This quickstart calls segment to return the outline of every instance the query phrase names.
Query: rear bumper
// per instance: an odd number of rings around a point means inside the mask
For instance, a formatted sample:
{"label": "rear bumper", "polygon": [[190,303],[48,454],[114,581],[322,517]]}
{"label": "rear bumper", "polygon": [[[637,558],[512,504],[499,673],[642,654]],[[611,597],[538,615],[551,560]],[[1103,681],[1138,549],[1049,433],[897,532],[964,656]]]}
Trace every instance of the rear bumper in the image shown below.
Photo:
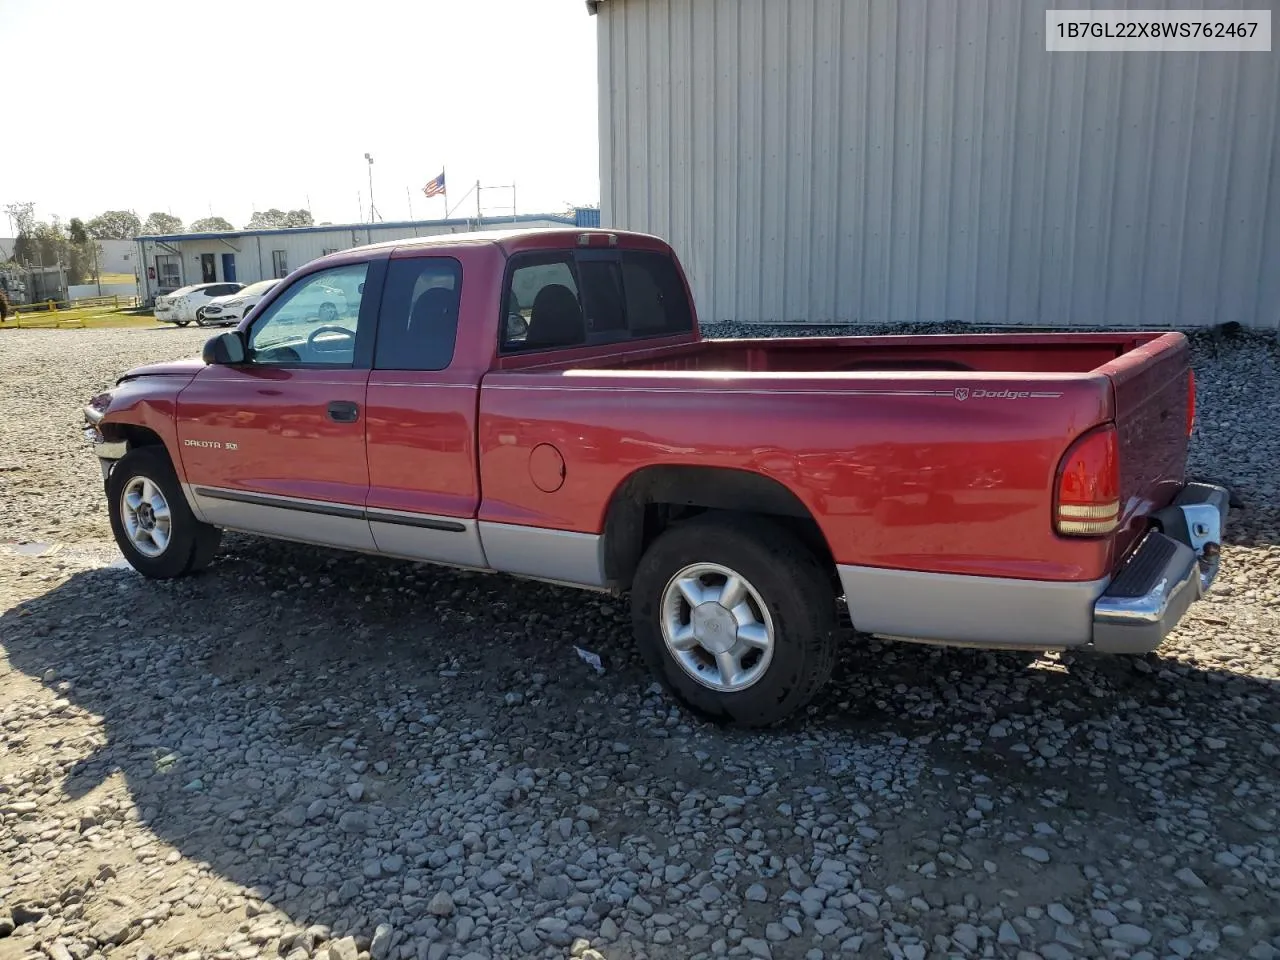
{"label": "rear bumper", "polygon": [[1047,581],[948,574],[846,565],[837,566],[853,625],[860,631],[898,640],[990,649],[1042,650],[1089,649],[1113,653],[1145,653],[1157,647],[1194,602],[1209,590],[1218,571],[1218,549],[1228,509],[1228,491],[1218,486],[1195,483],[1185,486],[1174,503],[1152,517],[1155,527],[1112,576],[1089,581]]}
{"label": "rear bumper", "polygon": [[1128,558],[1094,605],[1092,647],[1100,652],[1133,654],[1153,651],[1171,632],[1193,602],[1205,595],[1211,588],[1219,569],[1222,535],[1229,508],[1229,492],[1213,484],[1187,484],[1173,504],[1155,516],[1160,528],[1150,531]]}

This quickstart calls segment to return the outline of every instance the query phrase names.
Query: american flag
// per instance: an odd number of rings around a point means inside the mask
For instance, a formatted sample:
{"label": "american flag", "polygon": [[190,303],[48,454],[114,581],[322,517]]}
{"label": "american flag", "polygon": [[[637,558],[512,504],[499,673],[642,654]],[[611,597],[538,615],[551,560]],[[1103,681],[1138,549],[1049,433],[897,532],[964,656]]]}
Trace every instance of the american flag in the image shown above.
{"label": "american flag", "polygon": [[423,192],[428,198],[443,194],[445,190],[445,175],[443,170],[438,176],[427,183],[423,188]]}

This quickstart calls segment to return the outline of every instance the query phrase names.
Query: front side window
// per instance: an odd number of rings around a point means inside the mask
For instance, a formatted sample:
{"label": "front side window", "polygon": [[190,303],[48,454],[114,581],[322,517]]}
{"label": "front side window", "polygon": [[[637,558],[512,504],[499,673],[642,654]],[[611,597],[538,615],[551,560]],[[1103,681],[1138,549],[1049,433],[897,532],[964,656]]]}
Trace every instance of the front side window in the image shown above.
{"label": "front side window", "polygon": [[247,359],[250,363],[330,366],[348,366],[353,362],[357,328],[368,267],[366,262],[314,273],[300,279],[269,305],[254,323],[249,335]]}
{"label": "front side window", "polygon": [[276,279],[284,278],[288,273],[287,251],[283,250],[272,250],[272,256],[273,272]]}
{"label": "front side window", "polygon": [[461,267],[456,259],[445,257],[417,257],[391,261],[388,267],[381,304],[374,363],[375,369],[426,371],[444,370],[451,363],[457,333],[461,283]]}
{"label": "front side window", "polygon": [[503,353],[568,347],[585,344],[608,343],[686,333],[692,330],[692,313],[688,297],[673,260],[665,254],[639,251],[585,251],[578,253],[523,255],[514,261],[506,298],[501,348]]}

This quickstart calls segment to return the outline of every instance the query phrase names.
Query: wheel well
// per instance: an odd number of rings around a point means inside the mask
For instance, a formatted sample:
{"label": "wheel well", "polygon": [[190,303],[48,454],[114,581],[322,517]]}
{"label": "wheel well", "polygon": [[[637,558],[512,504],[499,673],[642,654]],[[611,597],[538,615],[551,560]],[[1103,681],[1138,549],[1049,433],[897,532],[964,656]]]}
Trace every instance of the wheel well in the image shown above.
{"label": "wheel well", "polygon": [[151,429],[143,426],[132,424],[105,424],[102,429],[103,434],[110,439],[127,441],[131,449],[142,447],[157,446],[164,447],[164,443],[161,437]]}
{"label": "wheel well", "polygon": [[729,468],[661,466],[636,471],[615,491],[606,513],[604,532],[604,559],[607,578],[624,590],[628,589],[642,555],[655,538],[671,525],[711,511],[769,516],[789,528],[835,576],[835,561],[815,518],[793,492],[776,480],[748,471]]}

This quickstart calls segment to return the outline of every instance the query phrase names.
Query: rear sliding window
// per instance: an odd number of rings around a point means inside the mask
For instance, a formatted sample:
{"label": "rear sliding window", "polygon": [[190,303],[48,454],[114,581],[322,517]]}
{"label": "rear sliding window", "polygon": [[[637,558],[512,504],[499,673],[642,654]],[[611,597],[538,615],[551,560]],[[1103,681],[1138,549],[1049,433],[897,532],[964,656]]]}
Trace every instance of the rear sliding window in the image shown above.
{"label": "rear sliding window", "polygon": [[672,259],[660,253],[586,251],[578,253],[530,254],[513,256],[504,300],[501,350],[505,353],[561,348],[587,344],[609,343],[679,334],[692,330],[692,315],[685,291]]}

